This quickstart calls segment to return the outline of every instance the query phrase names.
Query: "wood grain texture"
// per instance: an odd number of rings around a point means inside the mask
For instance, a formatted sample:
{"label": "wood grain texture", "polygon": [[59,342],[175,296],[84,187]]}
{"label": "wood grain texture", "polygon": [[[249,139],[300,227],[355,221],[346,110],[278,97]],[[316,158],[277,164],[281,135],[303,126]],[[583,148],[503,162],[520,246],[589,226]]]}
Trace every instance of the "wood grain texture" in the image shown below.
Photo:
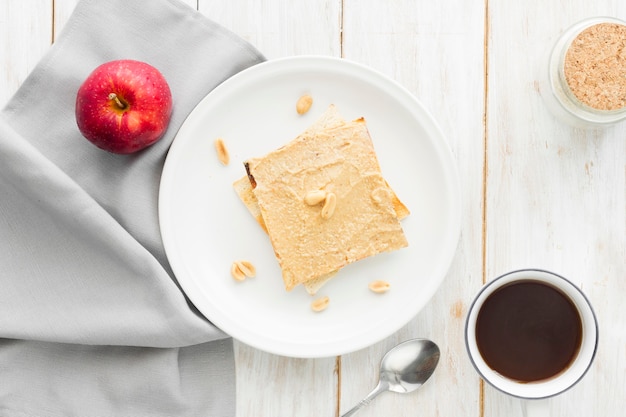
{"label": "wood grain texture", "polygon": [[[423,311],[399,333],[370,348],[342,357],[341,410],[347,410],[373,388],[377,379],[379,361],[386,351],[398,342],[415,337],[431,338],[440,346],[442,353],[440,365],[433,378],[416,393],[405,396],[390,393],[380,397],[359,413],[364,416],[393,415],[453,415],[476,416],[480,414],[480,383],[465,354],[463,340],[464,316],[471,298],[482,283],[482,227],[483,149],[484,47],[484,4],[480,2],[450,1],[442,2],[415,2],[410,0],[386,2],[347,0],[344,7],[343,50],[345,58],[360,62],[379,70],[409,89],[429,110],[442,129],[457,162],[463,190],[463,207],[462,232],[454,262],[441,288]],[[408,270],[406,279],[412,278]]]}
{"label": "wood grain texture", "polygon": [[208,17],[216,21],[253,44],[269,59],[293,55],[314,54],[339,56],[341,44],[341,0],[322,0],[299,2],[287,0],[258,1],[254,0],[199,0],[199,10]]}
{"label": "wood grain texture", "polygon": [[[235,341],[237,380],[237,417],[258,416],[335,416],[338,402],[339,376],[335,358],[313,359],[301,359],[285,358],[260,351]],[[253,44],[269,59],[293,55],[312,54],[339,56],[341,43],[340,34],[341,0],[327,0],[308,2],[295,2],[287,0],[260,1],[250,0],[199,0],[199,9],[204,15],[236,33]]]}
{"label": "wood grain texture", "polygon": [[0,26],[2,33],[0,44],[0,62],[2,66],[0,80],[0,103],[4,104],[8,100],[21,84],[47,50],[52,40],[52,3],[48,0],[35,0],[27,2],[17,1],[4,1],[0,3]]}
{"label": "wood grain texture", "polygon": [[59,35],[62,29],[69,18],[79,0],[54,0],[53,5],[54,5],[53,16],[53,40],[55,40]]}
{"label": "wood grain texture", "polygon": [[[605,15],[626,18],[626,4],[620,1],[570,2],[566,5],[556,1],[545,1],[540,4],[490,2],[488,143],[487,210],[487,275],[490,279],[509,270],[527,267],[543,268],[564,275],[582,288],[594,304],[600,325],[600,346],[595,364],[583,381],[566,393],[549,401],[553,416],[578,415],[582,416],[619,415],[619,404],[623,404],[623,395],[617,395],[613,387],[624,387],[626,372],[626,330],[623,298],[626,293],[624,254],[625,209],[624,196],[626,188],[624,178],[626,125],[608,129],[575,129],[555,119],[545,106],[543,96],[550,93],[541,84],[547,52],[559,34],[572,24],[586,17]],[[520,416],[518,401],[510,401],[488,386],[485,395],[485,416]]]}
{"label": "wood grain texture", "polygon": [[[318,0],[307,2],[280,0],[184,0],[190,6],[251,42],[270,59],[301,54],[341,56],[373,67],[405,86],[428,108],[441,127],[456,160],[461,181],[463,209],[462,230],[455,258],[443,285],[423,311],[399,332],[371,347],[342,357],[312,360],[284,358],[235,342],[237,365],[237,417],[338,416],[360,400],[375,386],[381,357],[388,348],[410,337],[429,337],[443,349],[440,367],[424,387],[412,395],[385,394],[360,412],[360,416],[448,415],[474,417],[521,416],[520,402],[482,384],[468,361],[463,342],[463,324],[470,301],[483,282],[510,270],[527,267],[544,268],[562,274],[581,286],[593,303],[600,325],[600,345],[594,367],[579,385],[550,401],[552,416],[623,416],[623,393],[626,386],[626,145],[626,122],[609,129],[575,129],[559,121],[546,109],[543,65],[551,45],[565,28],[586,16],[609,15],[626,19],[626,3],[620,0],[583,1],[533,0],[521,2],[445,0],[439,1]],[[63,27],[78,0],[7,0],[0,2],[0,101],[5,103],[25,79]]]}

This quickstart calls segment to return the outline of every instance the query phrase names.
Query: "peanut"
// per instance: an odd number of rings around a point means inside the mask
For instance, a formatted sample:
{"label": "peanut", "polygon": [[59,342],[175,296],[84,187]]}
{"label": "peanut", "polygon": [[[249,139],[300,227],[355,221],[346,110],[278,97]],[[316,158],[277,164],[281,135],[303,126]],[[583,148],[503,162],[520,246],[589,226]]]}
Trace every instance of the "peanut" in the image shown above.
{"label": "peanut", "polygon": [[228,165],[230,160],[230,156],[225,144],[222,138],[217,138],[214,143],[219,161],[224,165]]}
{"label": "peanut", "polygon": [[239,267],[239,266],[237,262],[233,262],[231,266],[231,276],[237,281],[244,281],[246,277],[244,273]]}
{"label": "peanut", "polygon": [[256,276],[256,269],[252,263],[248,261],[243,260],[236,262],[236,263],[239,269],[243,272],[245,276],[251,278]]}
{"label": "peanut", "polygon": [[304,114],[309,111],[309,110],[312,105],[313,100],[311,96],[307,94],[302,96],[297,100],[296,105],[296,109],[297,113],[301,115]]}
{"label": "peanut", "polygon": [[325,191],[323,190],[313,190],[306,194],[305,198],[304,196],[304,201],[307,205],[312,206],[316,205],[325,200],[327,195]]}
{"label": "peanut", "polygon": [[231,274],[234,279],[238,281],[242,281],[246,279],[246,277],[251,278],[256,275],[256,270],[253,264],[248,261],[242,260],[240,261],[236,261],[232,263],[231,268]]}
{"label": "peanut", "polygon": [[372,291],[376,293],[383,293],[387,292],[390,288],[390,284],[388,282],[381,280],[375,280],[377,281],[373,281],[368,284],[368,288]]}
{"label": "peanut", "polygon": [[329,298],[328,296],[324,296],[315,300],[311,303],[311,309],[316,312],[319,312],[325,310],[328,306],[329,302]]}
{"label": "peanut", "polygon": [[336,207],[337,203],[337,199],[335,194],[333,193],[328,193],[326,196],[324,206],[322,207],[321,216],[324,219],[329,219],[334,214]]}

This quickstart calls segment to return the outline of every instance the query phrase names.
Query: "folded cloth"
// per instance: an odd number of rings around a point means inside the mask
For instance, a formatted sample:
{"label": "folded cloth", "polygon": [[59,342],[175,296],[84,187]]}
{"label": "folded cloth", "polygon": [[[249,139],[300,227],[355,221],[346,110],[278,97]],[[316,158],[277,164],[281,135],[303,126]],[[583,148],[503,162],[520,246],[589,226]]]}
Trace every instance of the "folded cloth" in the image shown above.
{"label": "folded cloth", "polygon": [[[187,115],[203,96],[230,76],[265,59],[253,46],[177,0],[81,0],[55,43],[0,114],[0,413],[3,417],[90,416],[234,416],[235,379],[232,340],[199,314],[181,291],[168,264],[158,228],[157,198],[161,171],[171,141]],[[73,116],[77,89],[94,67],[114,59],[133,59],[147,62],[161,71],[172,89],[174,109],[168,130],[160,142],[134,155],[114,155],[98,149],[81,136]]]}

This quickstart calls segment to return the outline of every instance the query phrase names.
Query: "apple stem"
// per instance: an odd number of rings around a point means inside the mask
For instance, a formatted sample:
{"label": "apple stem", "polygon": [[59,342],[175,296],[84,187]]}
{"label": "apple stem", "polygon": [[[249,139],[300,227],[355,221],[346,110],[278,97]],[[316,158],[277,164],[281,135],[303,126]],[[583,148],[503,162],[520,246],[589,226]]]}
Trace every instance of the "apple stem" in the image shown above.
{"label": "apple stem", "polygon": [[107,96],[109,100],[113,100],[120,109],[123,110],[127,107],[127,105],[121,101],[115,93],[111,93]]}

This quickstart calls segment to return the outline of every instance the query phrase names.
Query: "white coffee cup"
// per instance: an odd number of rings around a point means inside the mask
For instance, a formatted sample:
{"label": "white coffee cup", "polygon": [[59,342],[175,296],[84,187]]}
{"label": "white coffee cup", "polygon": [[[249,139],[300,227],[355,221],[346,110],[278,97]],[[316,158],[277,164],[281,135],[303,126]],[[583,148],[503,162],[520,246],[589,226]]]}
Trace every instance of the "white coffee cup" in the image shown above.
{"label": "white coffee cup", "polygon": [[[469,356],[476,370],[485,381],[497,389],[507,394],[523,399],[522,404],[525,416],[548,416],[548,401],[539,401],[562,393],[572,387],[584,376],[591,365],[596,354],[598,339],[598,327],[596,317],[589,301],[579,288],[568,280],[556,274],[547,271],[535,269],[525,269],[507,273],[485,284],[479,292],[471,305],[467,316],[465,328],[465,341]],[[569,299],[576,309],[580,318],[582,335],[579,349],[567,367],[557,374],[551,377],[530,382],[514,380],[503,375],[490,367],[481,354],[476,337],[476,326],[479,313],[486,300],[497,290],[509,285],[529,281],[533,281],[548,285],[558,290]]]}

